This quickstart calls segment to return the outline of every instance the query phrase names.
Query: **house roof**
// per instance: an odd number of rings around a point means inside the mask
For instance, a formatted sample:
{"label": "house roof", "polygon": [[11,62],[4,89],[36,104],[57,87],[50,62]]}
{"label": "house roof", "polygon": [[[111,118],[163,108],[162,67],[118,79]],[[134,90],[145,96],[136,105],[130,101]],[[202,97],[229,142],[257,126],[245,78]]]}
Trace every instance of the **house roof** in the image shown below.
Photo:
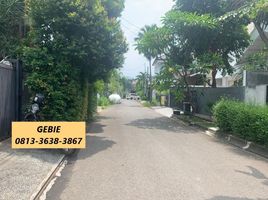
{"label": "house roof", "polygon": [[[242,65],[246,62],[248,57],[251,55],[260,51],[265,47],[265,45],[258,32],[254,25],[250,24],[248,30],[249,28],[249,33],[252,41],[250,45],[245,51],[244,53],[237,63],[238,65]],[[265,32],[268,38],[268,27]],[[253,29],[252,27],[253,25]]]}

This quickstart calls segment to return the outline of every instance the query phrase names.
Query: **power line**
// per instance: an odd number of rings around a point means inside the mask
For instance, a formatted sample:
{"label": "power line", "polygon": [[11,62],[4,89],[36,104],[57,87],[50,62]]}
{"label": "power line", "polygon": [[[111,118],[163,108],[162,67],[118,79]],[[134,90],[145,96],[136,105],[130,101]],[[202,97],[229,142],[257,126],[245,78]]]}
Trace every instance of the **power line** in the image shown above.
{"label": "power line", "polygon": [[133,23],[127,19],[123,17],[120,18],[122,19],[129,24],[136,28],[136,29],[140,31],[141,29],[141,28]]}
{"label": "power line", "polygon": [[134,30],[132,30],[127,26],[124,24],[122,23],[120,24],[130,32],[136,36],[138,35],[138,33],[133,31]]}

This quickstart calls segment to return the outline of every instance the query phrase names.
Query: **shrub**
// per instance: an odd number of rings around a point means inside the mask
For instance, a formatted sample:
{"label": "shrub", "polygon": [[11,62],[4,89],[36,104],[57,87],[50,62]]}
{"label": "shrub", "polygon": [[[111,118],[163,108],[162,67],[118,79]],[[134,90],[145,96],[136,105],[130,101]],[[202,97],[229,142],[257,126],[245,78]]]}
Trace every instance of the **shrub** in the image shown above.
{"label": "shrub", "polygon": [[108,98],[104,96],[101,96],[98,101],[98,106],[105,107],[109,106],[111,104]]}
{"label": "shrub", "polygon": [[142,105],[145,107],[150,107],[159,106],[160,104],[157,100],[153,99],[152,102],[146,101],[142,102]]}
{"label": "shrub", "polygon": [[220,129],[224,131],[231,132],[235,135],[247,140],[255,142],[259,144],[268,146],[268,107],[264,106],[259,106],[247,104],[240,102],[223,99],[214,106],[213,110],[215,118]]}
{"label": "shrub", "polygon": [[87,116],[87,121],[92,121],[94,118],[94,116],[97,110],[97,101],[98,103],[97,96],[97,90],[96,92],[97,88],[93,86],[95,85],[90,84],[88,88],[88,98],[87,103],[88,101]]}
{"label": "shrub", "polygon": [[159,106],[160,105],[160,101],[159,103],[156,99],[153,99],[151,103],[151,106]]}
{"label": "shrub", "polygon": [[142,102],[142,105],[145,107],[151,107],[151,106],[150,102],[146,101]]}
{"label": "shrub", "polygon": [[233,121],[234,117],[236,114],[235,110],[238,110],[236,109],[231,109],[229,108],[234,108],[238,106],[238,102],[232,101],[230,101],[223,99],[214,106],[213,109],[214,117],[216,118],[217,122],[218,125],[221,130],[229,132],[230,131],[232,131],[232,124],[231,122]]}

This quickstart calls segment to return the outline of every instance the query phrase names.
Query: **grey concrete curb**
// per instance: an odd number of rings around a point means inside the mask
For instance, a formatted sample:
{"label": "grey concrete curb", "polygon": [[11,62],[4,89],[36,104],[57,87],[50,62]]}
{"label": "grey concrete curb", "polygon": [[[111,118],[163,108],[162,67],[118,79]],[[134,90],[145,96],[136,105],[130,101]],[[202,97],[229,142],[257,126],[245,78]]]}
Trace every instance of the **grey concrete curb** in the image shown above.
{"label": "grey concrete curb", "polygon": [[[232,135],[220,132],[219,129],[220,128],[208,128],[195,123],[191,122],[191,120],[181,119],[180,118],[173,115],[170,119],[174,121],[179,121],[185,125],[188,126],[193,126],[202,130],[205,131],[205,134],[211,137],[222,139],[232,145],[249,152],[256,154],[265,158],[268,159],[268,148],[265,147],[254,143],[249,141],[247,141]],[[150,107],[148,108],[153,110],[155,110]]]}
{"label": "grey concrete curb", "polygon": [[205,134],[211,137],[219,138],[222,139],[232,145],[249,152],[256,154],[265,158],[268,159],[268,148],[240,138],[232,135],[220,132],[218,128],[207,128],[191,122],[190,120],[183,120],[179,118],[175,117],[173,117],[170,119],[182,121],[185,124],[190,126],[194,126],[203,130],[205,130]]}
{"label": "grey concrete curb", "polygon": [[213,130],[209,129],[206,132],[206,134],[213,137],[220,138],[232,145],[249,152],[256,154],[265,158],[268,159],[268,148],[265,147],[254,143],[240,138],[233,135],[228,134]]}
{"label": "grey concrete curb", "polygon": [[255,153],[264,157],[268,159],[268,149],[262,146],[252,143],[248,149],[248,151]]}
{"label": "grey concrete curb", "polygon": [[32,200],[36,199],[37,196],[42,189],[46,184],[49,179],[50,179],[52,174],[54,174],[55,170],[57,170],[57,169],[62,162],[65,158],[65,155],[63,155],[58,161],[55,165],[53,165],[52,169],[50,171],[40,184],[34,193],[31,195],[30,200]]}

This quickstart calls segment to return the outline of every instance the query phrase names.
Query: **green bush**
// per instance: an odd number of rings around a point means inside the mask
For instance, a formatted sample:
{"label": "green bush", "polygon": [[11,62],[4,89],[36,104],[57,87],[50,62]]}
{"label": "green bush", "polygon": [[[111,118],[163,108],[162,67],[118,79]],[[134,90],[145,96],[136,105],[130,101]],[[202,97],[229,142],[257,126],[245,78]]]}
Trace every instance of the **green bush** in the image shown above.
{"label": "green bush", "polygon": [[151,106],[159,106],[160,105],[160,101],[159,103],[156,99],[153,99],[151,103]]}
{"label": "green bush", "polygon": [[[97,103],[97,92],[103,93],[106,86],[103,81],[108,82],[108,78],[113,70],[120,68],[123,64],[124,53],[127,51],[127,45],[121,29],[117,19],[122,10],[118,9],[114,12],[113,3],[106,3],[100,0],[92,1],[65,1],[51,0],[47,1],[41,0],[29,0],[27,3],[27,19],[31,22],[27,27],[27,34],[20,46],[16,46],[18,57],[21,59],[24,65],[25,77],[25,84],[29,91],[30,95],[34,96],[37,93],[42,93],[45,97],[45,104],[40,114],[45,121],[79,121],[90,120],[96,111]],[[13,29],[19,24],[21,20],[17,23],[9,26]],[[20,18],[24,16],[23,8]],[[106,105],[107,101],[103,100],[102,104]],[[97,80],[103,80],[98,83],[94,84]],[[6,31],[6,35],[11,31],[2,29]],[[123,1],[119,3],[122,8]],[[1,11],[2,9],[2,1],[1,2]],[[19,34],[13,33],[14,36]],[[29,102],[33,101],[29,98]],[[18,2],[25,2],[21,0]]]}
{"label": "green bush", "polygon": [[220,129],[227,132],[231,132],[233,130],[232,127],[233,123],[232,125],[233,120],[237,117],[234,117],[239,113],[235,112],[240,109],[239,108],[241,109],[242,105],[241,103],[235,101],[231,101],[223,99],[214,106],[213,109],[214,117],[216,118],[217,122],[218,125]]}
{"label": "green bush", "polygon": [[151,107],[158,106],[161,104],[155,99],[153,99],[152,102],[146,101],[145,101],[141,104],[145,107]]}
{"label": "green bush", "polygon": [[104,96],[101,96],[98,101],[98,106],[105,107],[109,106],[111,104],[108,98]]}
{"label": "green bush", "polygon": [[97,110],[97,90],[96,92],[97,88],[93,85],[91,83],[88,87],[88,97],[87,104],[88,102],[87,115],[87,121],[92,121],[94,118],[94,116]]}
{"label": "green bush", "polygon": [[268,107],[264,106],[258,106],[247,104],[240,102],[223,99],[214,106],[213,110],[215,118],[220,129],[224,131],[229,132],[244,139],[255,142],[259,144],[268,146]]}
{"label": "green bush", "polygon": [[145,107],[151,107],[151,106],[150,102],[146,101],[145,101],[141,104]]}

